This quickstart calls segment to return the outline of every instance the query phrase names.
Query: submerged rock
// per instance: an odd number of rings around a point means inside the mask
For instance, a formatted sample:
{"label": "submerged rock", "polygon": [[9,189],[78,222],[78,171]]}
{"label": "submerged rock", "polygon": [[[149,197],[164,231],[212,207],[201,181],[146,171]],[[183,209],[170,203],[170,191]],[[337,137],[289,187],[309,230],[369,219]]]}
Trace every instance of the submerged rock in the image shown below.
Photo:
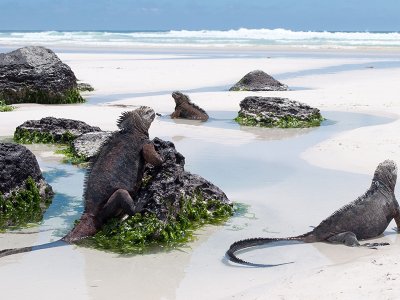
{"label": "submerged rock", "polygon": [[267,127],[279,127],[283,128],[296,127],[306,127],[319,126],[323,119],[320,113],[319,109],[311,107],[305,104],[285,98],[273,97],[267,97],[249,96],[240,102],[240,109],[238,116],[235,120],[241,125]]}
{"label": "submerged rock", "polygon": [[50,117],[46,117],[39,120],[28,120],[16,128],[14,135],[14,140],[20,143],[66,143],[70,142],[82,134],[90,132],[98,132],[102,130],[98,127],[94,127],[89,125],[84,122],[75,120]]}
{"label": "submerged rock", "polygon": [[4,100],[7,104],[20,103],[48,103],[52,104],[84,102],[77,89],[77,80],[73,72],[70,67],[62,62],[53,51],[40,46],[29,46],[7,53],[0,53],[0,98]]}
{"label": "submerged rock", "polygon": [[269,75],[263,71],[259,70],[255,70],[248,73],[242,79],[229,89],[231,91],[284,91],[288,90],[288,86],[283,84]]}
{"label": "submerged rock", "polygon": [[45,210],[51,202],[51,199],[54,194],[50,185],[45,182],[36,159],[32,152],[25,147],[21,145],[9,143],[0,143],[0,228],[15,225],[21,225],[28,222],[39,221],[42,217]]}
{"label": "submerged rock", "polygon": [[175,111],[171,114],[171,118],[179,118],[192,120],[196,120],[207,121],[209,117],[205,110],[196,105],[192,102],[188,96],[178,91],[172,92],[172,96],[176,102]]}
{"label": "submerged rock", "polygon": [[90,132],[83,134],[74,140],[73,140],[71,145],[74,153],[80,157],[88,160],[96,155],[103,144],[112,134],[112,132],[100,131],[95,132]]}

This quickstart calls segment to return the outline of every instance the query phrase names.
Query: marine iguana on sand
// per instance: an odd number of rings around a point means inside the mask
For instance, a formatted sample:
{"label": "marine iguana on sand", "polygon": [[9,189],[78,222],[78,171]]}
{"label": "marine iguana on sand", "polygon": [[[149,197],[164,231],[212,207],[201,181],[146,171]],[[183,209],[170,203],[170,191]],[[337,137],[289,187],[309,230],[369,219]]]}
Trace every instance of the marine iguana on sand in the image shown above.
{"label": "marine iguana on sand", "polygon": [[386,160],[379,164],[375,171],[371,186],[364,195],[334,212],[331,216],[324,220],[310,232],[295,237],[279,238],[252,238],[238,241],[232,244],[226,254],[229,260],[236,263],[250,266],[265,267],[279,266],[283,264],[258,264],[245,261],[237,257],[235,254],[239,250],[274,242],[281,241],[298,241],[307,243],[318,242],[343,243],[348,246],[370,246],[387,245],[387,243],[379,244],[373,244],[367,243],[362,245],[357,241],[376,237],[382,234],[393,218],[400,229],[400,210],[399,205],[395,197],[394,192],[397,176],[397,168],[395,163],[390,160]]}
{"label": "marine iguana on sand", "polygon": [[176,91],[172,93],[172,97],[174,98],[176,104],[175,109],[175,111],[171,114],[171,118],[181,118],[185,119],[196,120],[207,121],[209,117],[207,113],[201,108],[191,102],[188,96],[178,91]]}
{"label": "marine iguana on sand", "polygon": [[[133,215],[141,210],[134,201],[135,195],[141,184],[144,170],[145,162],[155,165],[162,165],[162,159],[155,150],[149,139],[148,130],[155,117],[154,111],[150,107],[143,106],[133,111],[123,113],[118,121],[119,131],[115,132],[103,145],[94,159],[86,175],[84,196],[85,204],[85,210],[78,223],[61,241],[71,243],[93,235],[101,228],[108,219],[126,214]],[[60,246],[60,241],[43,245],[16,249],[8,249],[0,251],[0,257],[17,253],[26,252],[36,249],[50,247],[56,243]]]}

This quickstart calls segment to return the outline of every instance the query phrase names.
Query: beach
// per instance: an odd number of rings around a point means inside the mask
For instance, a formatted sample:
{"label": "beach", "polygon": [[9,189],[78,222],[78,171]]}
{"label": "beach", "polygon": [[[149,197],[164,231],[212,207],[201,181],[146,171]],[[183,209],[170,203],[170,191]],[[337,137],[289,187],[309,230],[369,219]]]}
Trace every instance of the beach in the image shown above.
{"label": "beach", "polygon": [[[184,49],[125,49],[121,51],[86,48],[66,48],[61,45],[55,50],[61,60],[70,66],[80,81],[90,83],[96,90],[83,95],[88,99],[85,104],[59,105],[19,104],[14,112],[0,113],[0,139],[10,139],[16,127],[27,120],[51,116],[81,120],[105,130],[117,130],[116,121],[121,112],[145,105],[152,107],[159,115],[150,127],[150,136],[172,141],[185,158],[187,170],[204,177],[220,187],[230,199],[247,207],[246,213],[235,216],[223,226],[207,226],[197,232],[197,239],[181,249],[131,256],[125,256],[74,246],[59,247],[11,256],[0,259],[0,280],[4,297],[8,299],[104,299],[318,299],[397,299],[400,295],[400,289],[395,285],[400,276],[398,268],[400,243],[392,222],[383,235],[371,241],[387,242],[391,245],[374,250],[321,243],[286,245],[263,247],[240,253],[240,258],[261,263],[292,263],[272,268],[251,268],[230,264],[223,255],[233,241],[256,236],[281,237],[298,235],[309,231],[337,209],[362,195],[369,188],[375,167],[386,158],[400,163],[400,140],[397,136],[400,129],[400,85],[400,55],[397,50],[375,48],[327,49],[302,49],[285,47]],[[56,240],[66,234],[81,213],[84,170],[61,163],[61,157],[54,154],[54,147],[31,146],[46,176],[59,172],[65,175],[53,175],[51,183],[59,196],[57,209],[50,210],[41,225],[27,229],[32,234],[0,233],[0,248],[24,247]],[[233,120],[239,109],[239,102],[249,95],[286,97],[319,108],[326,119],[321,127],[302,129],[264,129],[239,126]],[[289,91],[275,92],[228,92],[229,88],[247,73],[259,68],[290,87]],[[169,119],[175,105],[170,93],[179,90],[190,96],[191,100],[209,113],[211,119],[206,123]]]}

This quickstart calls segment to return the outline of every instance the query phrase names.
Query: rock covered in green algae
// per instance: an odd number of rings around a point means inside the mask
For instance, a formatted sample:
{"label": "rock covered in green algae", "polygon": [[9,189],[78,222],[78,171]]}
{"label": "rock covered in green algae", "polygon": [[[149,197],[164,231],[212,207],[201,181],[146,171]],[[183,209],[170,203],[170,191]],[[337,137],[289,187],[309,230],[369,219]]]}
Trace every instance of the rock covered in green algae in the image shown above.
{"label": "rock covered in green algae", "polygon": [[319,109],[311,107],[305,104],[285,98],[273,97],[269,97],[249,96],[240,102],[240,110],[237,117],[235,119],[239,124],[249,126],[269,127],[292,128],[308,127],[319,126],[323,120],[323,118],[320,113]]}
{"label": "rock covered in green algae", "polygon": [[94,127],[89,125],[84,122],[75,120],[60,118],[46,117],[39,120],[29,120],[18,126],[14,133],[14,141],[21,143],[68,143],[72,141],[82,134],[90,132],[99,132],[102,130],[98,127]]}
{"label": "rock covered in green algae", "polygon": [[216,224],[226,221],[233,213],[233,205],[222,190],[202,177],[188,172],[184,170],[185,159],[181,153],[177,152],[173,143],[156,138],[153,141],[156,150],[164,159],[163,165],[159,167],[146,166],[141,188],[138,192],[135,200],[142,209],[140,213],[122,220],[113,219],[104,226],[89,242],[97,248],[104,249],[120,253],[134,253],[141,252],[152,245],[173,246],[192,239],[193,230],[204,224]]}
{"label": "rock covered in green algae", "polygon": [[228,90],[233,91],[284,91],[288,90],[288,86],[280,82],[261,70],[256,70],[248,73],[239,81],[233,86]]}
{"label": "rock covered in green algae", "polygon": [[47,103],[52,104],[75,103],[84,102],[84,100],[80,95],[78,89],[77,80],[73,72],[70,67],[62,62],[52,50],[37,46],[29,46],[7,53],[0,53],[0,99],[4,100],[6,104],[23,103]]}
{"label": "rock covered in green algae", "polygon": [[44,180],[37,161],[33,153],[24,146],[10,143],[0,143],[0,229],[4,229],[10,226],[19,226],[27,223],[40,221],[44,212],[50,203],[53,195],[52,187]]}

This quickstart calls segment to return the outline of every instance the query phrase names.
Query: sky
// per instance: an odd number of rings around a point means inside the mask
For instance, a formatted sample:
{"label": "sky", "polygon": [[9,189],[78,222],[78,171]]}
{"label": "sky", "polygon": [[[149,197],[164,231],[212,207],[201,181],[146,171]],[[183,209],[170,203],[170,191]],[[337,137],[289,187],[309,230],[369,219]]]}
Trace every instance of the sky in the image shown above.
{"label": "sky", "polygon": [[270,29],[281,28],[300,31],[400,31],[400,0],[156,0],[0,0],[0,30],[136,30],[222,30],[244,28],[266,28]]}

